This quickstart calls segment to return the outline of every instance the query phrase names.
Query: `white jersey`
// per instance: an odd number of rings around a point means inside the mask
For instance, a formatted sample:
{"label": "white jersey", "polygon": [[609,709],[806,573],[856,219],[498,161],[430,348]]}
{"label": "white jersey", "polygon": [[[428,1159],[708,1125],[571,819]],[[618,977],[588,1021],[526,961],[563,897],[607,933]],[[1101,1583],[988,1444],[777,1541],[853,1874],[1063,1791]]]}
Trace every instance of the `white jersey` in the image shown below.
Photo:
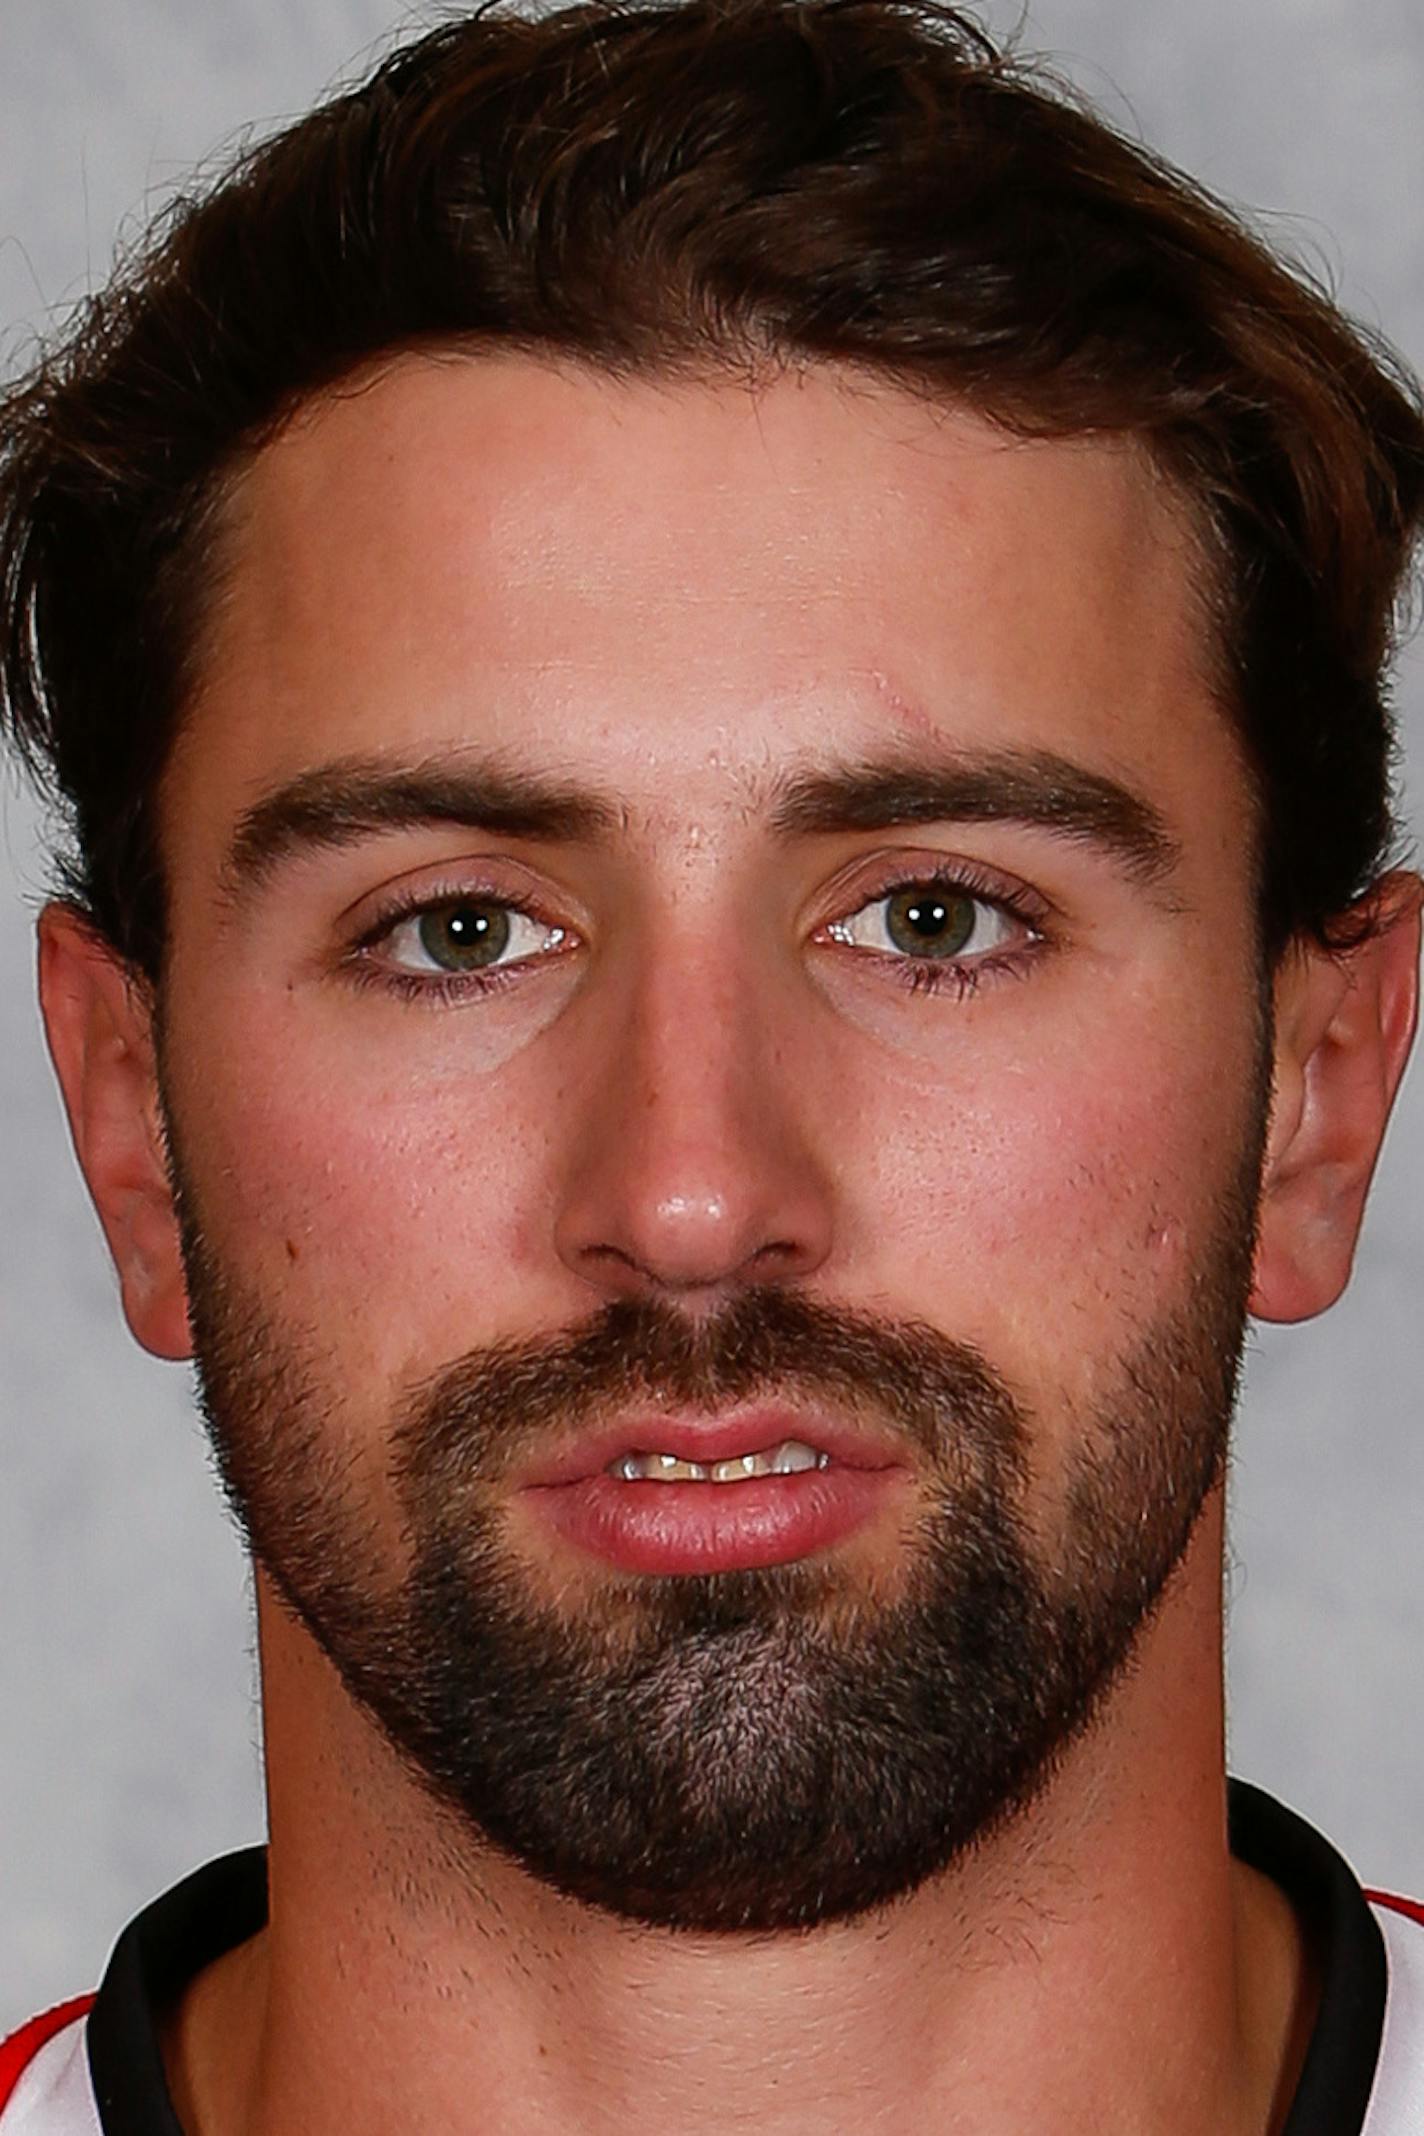
{"label": "white jersey", "polygon": [[6,2136],[104,2136],[88,2062],[86,2017],[82,2014],[64,2024],[28,2057],[0,2114],[0,2128]]}
{"label": "white jersey", "polygon": [[[1283,2136],[1424,2136],[1424,1905],[1364,1891],[1337,1853],[1308,1826],[1255,1789],[1231,1784],[1232,1849],[1283,1887],[1323,1956],[1320,2009]],[[120,1939],[97,1995],[82,1998],[35,2020],[0,2048],[0,2136],[183,2136],[165,2084],[156,2015],[186,1979],[261,1927],[266,1911],[265,1856],[256,1849],[212,1863],[139,1915]]]}

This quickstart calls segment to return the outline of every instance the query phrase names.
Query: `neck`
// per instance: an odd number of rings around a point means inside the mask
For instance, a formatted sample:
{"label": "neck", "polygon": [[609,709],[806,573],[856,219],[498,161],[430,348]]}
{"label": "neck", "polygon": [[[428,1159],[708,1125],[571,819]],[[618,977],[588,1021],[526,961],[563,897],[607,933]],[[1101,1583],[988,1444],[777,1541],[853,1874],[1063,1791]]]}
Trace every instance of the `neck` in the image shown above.
{"label": "neck", "polygon": [[260,1608],[269,1771],[271,1920],[266,1932],[201,1975],[177,2014],[167,2045],[176,2106],[191,2136],[360,2136],[401,2124],[440,2136],[470,2127],[470,2100],[507,2102],[489,2120],[537,2136],[701,2136],[745,2126],[770,2135],[925,2127],[1000,2136],[1034,2127],[1153,2136],[1260,2136],[1278,2126],[1293,2084],[1307,1994],[1301,1941],[1282,1896],[1227,1854],[1222,1734],[1219,1517],[1213,1512],[1109,1707],[1036,1805],[963,1866],[874,1917],[796,1935],[714,1938],[631,1927],[560,1898],[490,1853],[473,1868],[350,1704],[323,1658],[264,1592]]}

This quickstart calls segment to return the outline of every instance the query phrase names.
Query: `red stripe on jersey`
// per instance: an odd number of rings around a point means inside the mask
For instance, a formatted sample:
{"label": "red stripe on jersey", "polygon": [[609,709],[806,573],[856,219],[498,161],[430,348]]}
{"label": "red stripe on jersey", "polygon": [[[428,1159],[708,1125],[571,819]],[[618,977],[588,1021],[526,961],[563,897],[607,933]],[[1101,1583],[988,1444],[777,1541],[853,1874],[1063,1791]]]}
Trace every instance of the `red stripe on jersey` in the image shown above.
{"label": "red stripe on jersey", "polygon": [[1379,1891],[1366,1889],[1365,1896],[1369,1902],[1397,1912],[1424,1925],[1424,1903]]}
{"label": "red stripe on jersey", "polygon": [[35,2017],[0,2044],[0,2111],[5,2107],[26,2067],[45,2044],[70,2023],[87,2014],[95,1999],[92,1993],[69,2000]]}

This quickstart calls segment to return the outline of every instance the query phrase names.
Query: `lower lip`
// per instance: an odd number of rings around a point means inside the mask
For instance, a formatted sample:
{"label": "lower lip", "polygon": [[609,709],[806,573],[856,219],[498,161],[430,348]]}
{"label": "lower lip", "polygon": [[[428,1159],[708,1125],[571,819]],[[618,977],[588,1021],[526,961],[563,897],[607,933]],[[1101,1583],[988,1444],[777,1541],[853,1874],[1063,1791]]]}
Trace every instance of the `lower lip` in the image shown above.
{"label": "lower lip", "polygon": [[866,1524],[882,1503],[896,1469],[831,1464],[828,1468],[748,1479],[727,1484],[626,1480],[603,1474],[563,1484],[530,1487],[524,1495],[563,1538],[622,1571],[641,1574],[687,1575],[759,1568],[794,1561],[832,1547]]}

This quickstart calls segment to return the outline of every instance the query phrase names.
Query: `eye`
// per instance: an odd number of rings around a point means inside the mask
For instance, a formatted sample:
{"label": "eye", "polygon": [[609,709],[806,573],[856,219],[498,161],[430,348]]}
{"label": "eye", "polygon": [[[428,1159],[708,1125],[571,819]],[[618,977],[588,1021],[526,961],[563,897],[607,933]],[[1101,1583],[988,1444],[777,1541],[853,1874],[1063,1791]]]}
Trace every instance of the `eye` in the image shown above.
{"label": "eye", "polygon": [[1022,935],[1023,925],[1003,905],[954,884],[924,882],[898,885],[827,929],[832,938],[847,945],[927,962],[960,958],[975,959],[1006,947]]}
{"label": "eye", "polygon": [[516,907],[488,897],[470,896],[443,900],[402,916],[368,940],[367,949],[380,948],[382,961],[405,973],[450,976],[482,973],[529,958],[556,947],[564,938],[564,930],[539,921]]}

